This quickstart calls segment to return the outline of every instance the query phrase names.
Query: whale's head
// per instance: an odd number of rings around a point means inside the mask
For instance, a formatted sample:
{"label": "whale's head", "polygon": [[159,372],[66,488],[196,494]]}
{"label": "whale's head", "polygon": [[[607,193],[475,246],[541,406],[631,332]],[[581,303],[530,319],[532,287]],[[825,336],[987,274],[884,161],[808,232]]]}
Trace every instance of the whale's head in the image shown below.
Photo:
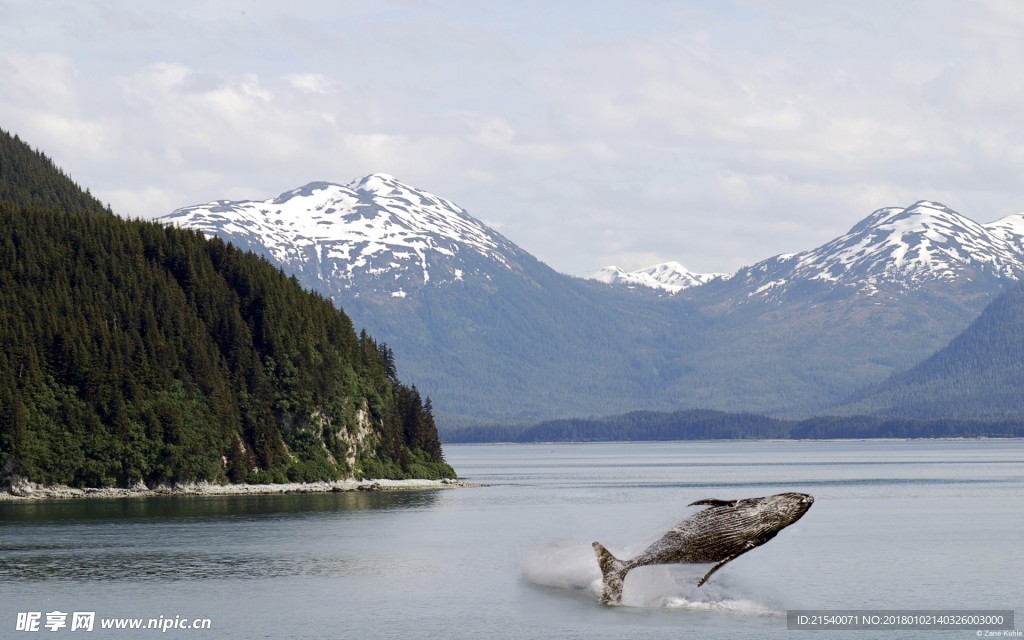
{"label": "whale's head", "polygon": [[699,514],[703,523],[714,523],[713,527],[720,527],[726,530],[738,532],[751,544],[760,545],[773,537],[780,531],[800,519],[808,510],[814,502],[813,495],[791,492],[762,497],[733,500],[705,499],[694,502],[689,506],[704,505],[710,507]]}
{"label": "whale's head", "polygon": [[738,501],[737,507],[747,507],[756,512],[758,518],[762,524],[762,530],[768,532],[775,533],[792,524],[798,520],[807,512],[814,502],[813,496],[801,493],[790,492],[759,498],[755,498]]}

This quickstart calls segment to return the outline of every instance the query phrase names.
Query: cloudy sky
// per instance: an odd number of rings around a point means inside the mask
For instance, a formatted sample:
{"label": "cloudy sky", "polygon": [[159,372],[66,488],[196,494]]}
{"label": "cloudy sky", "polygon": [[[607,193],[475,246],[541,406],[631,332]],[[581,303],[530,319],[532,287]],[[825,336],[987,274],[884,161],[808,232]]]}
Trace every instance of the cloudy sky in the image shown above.
{"label": "cloudy sky", "polygon": [[124,215],[147,218],[213,199],[265,199],[317,179],[342,183],[379,171],[454,201],[559,271],[583,276],[611,263],[630,270],[673,259],[699,272],[728,272],[778,253],[810,249],[844,232],[874,209],[935,199],[982,223],[1024,210],[1024,4],[1007,1],[613,1],[234,1],[0,0],[0,126],[46,152],[77,181]]}

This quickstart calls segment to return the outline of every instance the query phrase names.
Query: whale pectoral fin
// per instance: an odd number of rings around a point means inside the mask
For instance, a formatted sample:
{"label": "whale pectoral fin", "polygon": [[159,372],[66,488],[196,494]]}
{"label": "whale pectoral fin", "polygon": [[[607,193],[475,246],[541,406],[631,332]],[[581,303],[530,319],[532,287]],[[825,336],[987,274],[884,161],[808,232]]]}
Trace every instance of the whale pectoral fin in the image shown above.
{"label": "whale pectoral fin", "polygon": [[713,574],[726,564],[743,554],[758,546],[749,542],[746,548],[723,559],[718,562],[698,581],[697,586],[700,587],[708,581],[712,574]]}
{"label": "whale pectoral fin", "polygon": [[737,500],[704,499],[703,499],[691,503],[687,506],[709,505],[707,506],[735,506]]}

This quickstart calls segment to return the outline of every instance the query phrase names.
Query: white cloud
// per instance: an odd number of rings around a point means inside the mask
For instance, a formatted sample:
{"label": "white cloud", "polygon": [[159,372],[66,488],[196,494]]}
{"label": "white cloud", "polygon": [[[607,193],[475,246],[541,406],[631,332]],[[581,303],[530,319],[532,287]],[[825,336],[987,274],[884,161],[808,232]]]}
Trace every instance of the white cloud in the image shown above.
{"label": "white cloud", "polygon": [[12,94],[17,93],[25,100],[43,104],[61,105],[65,108],[75,108],[77,104],[77,94],[74,86],[78,74],[71,59],[58,53],[47,51],[22,53],[18,52],[10,52],[0,56],[4,69],[4,78],[7,91]]}
{"label": "white cloud", "polygon": [[74,2],[58,13],[41,3],[14,3],[0,25],[0,125],[50,153],[75,179],[121,210],[145,217],[214,198],[268,197],[312,180],[346,181],[373,171],[389,172],[461,204],[558,269],[584,275],[611,261],[628,270],[647,266],[639,261],[674,259],[697,271],[728,271],[776,253],[806,249],[843,232],[876,207],[937,199],[983,221],[1024,209],[1024,122],[1018,115],[1024,99],[1024,14],[1016,2],[723,3],[559,3],[545,6],[545,21],[501,4],[310,3],[300,14],[266,1],[208,9],[196,0],[173,4]]}
{"label": "white cloud", "polygon": [[111,115],[86,108],[81,95],[84,80],[71,59],[58,53],[50,52],[0,53],[0,115],[7,129],[13,122],[19,125],[14,131],[34,146],[42,148],[47,154],[61,159],[111,161],[116,157],[117,147],[123,142],[114,119]]}
{"label": "white cloud", "polygon": [[468,114],[468,125],[472,131],[468,139],[473,143],[507,156],[519,157],[536,160],[551,161],[566,157],[567,150],[554,144],[548,143],[525,142],[521,141],[510,123],[502,117],[493,115],[487,116],[482,116],[478,114]]}
{"label": "white cloud", "polygon": [[284,77],[294,88],[306,93],[315,94],[329,94],[335,91],[333,82],[321,73],[300,73],[296,74],[289,74]]}

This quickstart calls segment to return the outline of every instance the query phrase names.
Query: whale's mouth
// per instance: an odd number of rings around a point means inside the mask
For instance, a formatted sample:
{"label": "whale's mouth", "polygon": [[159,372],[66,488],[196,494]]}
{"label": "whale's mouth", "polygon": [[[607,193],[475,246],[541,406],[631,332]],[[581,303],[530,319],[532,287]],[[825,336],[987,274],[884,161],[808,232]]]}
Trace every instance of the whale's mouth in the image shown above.
{"label": "whale's mouth", "polygon": [[798,518],[802,517],[810,508],[814,502],[814,497],[805,493],[801,498],[797,504],[798,514]]}
{"label": "whale's mouth", "polygon": [[805,512],[814,502],[814,498],[811,494],[795,493],[791,493],[789,494],[785,494],[787,499],[788,504],[799,508]]}
{"label": "whale's mouth", "polygon": [[785,500],[779,506],[780,511],[785,515],[781,516],[789,522],[782,526],[787,526],[803,517],[814,503],[814,498],[811,494],[793,493],[785,494]]}

